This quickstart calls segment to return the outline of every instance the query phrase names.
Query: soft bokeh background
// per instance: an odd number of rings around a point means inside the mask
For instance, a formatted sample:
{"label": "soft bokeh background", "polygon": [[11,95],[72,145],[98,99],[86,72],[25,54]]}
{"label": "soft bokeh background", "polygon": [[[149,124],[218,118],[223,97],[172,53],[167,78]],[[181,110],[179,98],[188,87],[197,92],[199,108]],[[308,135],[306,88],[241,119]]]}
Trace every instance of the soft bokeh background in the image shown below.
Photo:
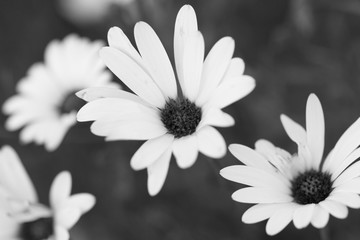
{"label": "soft bokeh background", "polygon": [[[360,3],[356,0],[271,0],[199,0],[195,1],[171,0],[135,0],[124,5],[121,1],[114,0],[109,10],[87,14],[83,12],[98,0],[84,1],[86,8],[65,8],[60,2],[72,2],[63,0],[0,0],[0,105],[15,92],[15,86],[18,80],[25,75],[30,65],[43,59],[43,51],[48,42],[56,38],[61,39],[69,33],[74,33],[94,39],[106,39],[107,28],[117,25],[133,40],[132,30],[136,21],[143,20],[151,24],[162,40],[171,58],[173,54],[172,44],[174,23],[177,12],[182,5],[188,3],[194,7],[198,16],[199,27],[205,38],[206,52],[220,38],[227,35],[232,36],[236,43],[235,56],[242,57],[246,63],[246,73],[256,78],[257,84],[255,91],[244,99],[228,107],[226,111],[236,117],[236,126],[220,130],[228,143],[241,143],[252,147],[257,138],[265,138],[286,149],[295,151],[295,145],[288,139],[279,121],[279,114],[285,113],[304,125],[305,102],[310,92],[316,93],[323,104],[326,122],[326,153],[332,148],[344,130],[360,116]],[[122,141],[105,143],[102,138],[89,134],[89,124],[79,124],[71,129],[60,148],[54,152],[46,152],[42,146],[19,144],[17,132],[7,132],[3,126],[6,116],[0,115],[0,145],[9,144],[17,150],[37,188],[42,202],[47,203],[50,184],[56,174],[63,169],[71,171],[74,181],[74,192],[89,192],[95,194],[98,200],[96,207],[82,218],[72,231],[72,239],[137,240],[189,240],[290,239],[319,239],[319,232],[312,227],[297,231],[291,223],[281,234],[269,238],[265,233],[265,222],[246,226],[241,221],[241,215],[250,206],[232,201],[230,195],[239,185],[225,181],[218,174],[220,168],[238,163],[230,153],[220,160],[208,159],[201,155],[195,165],[187,170],[180,170],[173,160],[163,190],[155,197],[149,197],[146,188],[146,171],[134,172],[128,162],[142,141]],[[330,219],[329,230],[332,239],[359,239],[360,211],[352,210],[346,220]],[[93,11],[102,9],[95,7]]]}

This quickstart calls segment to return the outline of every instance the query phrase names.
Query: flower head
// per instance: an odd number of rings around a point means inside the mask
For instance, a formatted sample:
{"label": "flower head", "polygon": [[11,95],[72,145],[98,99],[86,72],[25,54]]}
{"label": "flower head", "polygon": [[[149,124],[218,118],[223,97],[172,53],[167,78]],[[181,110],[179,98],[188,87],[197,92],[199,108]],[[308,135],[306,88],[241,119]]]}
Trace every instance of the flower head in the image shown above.
{"label": "flower head", "polygon": [[0,216],[0,224],[7,224],[10,228],[0,228],[0,236],[7,236],[7,239],[15,239],[38,240],[48,239],[59,240],[69,240],[69,231],[82,215],[93,207],[95,203],[95,197],[87,193],[82,193],[71,195],[71,176],[69,172],[65,171],[58,174],[55,178],[51,186],[49,197],[50,197],[50,208],[38,202],[38,198],[33,185],[22,164],[16,152],[10,146],[4,146],[0,151],[0,199],[1,203]]}
{"label": "flower head", "polygon": [[255,145],[255,150],[239,144],[232,144],[229,148],[230,152],[246,165],[229,166],[221,170],[220,174],[226,179],[250,186],[241,189],[233,193],[232,198],[236,201],[255,204],[244,213],[242,220],[246,223],[255,223],[267,219],[266,232],[271,236],[283,230],[292,220],[296,228],[301,229],[311,224],[317,228],[323,228],[327,224],[330,214],[339,219],[347,218],[348,208],[360,208],[360,162],[356,161],[360,156],[360,119],[353,123],[340,138],[334,148],[323,161],[324,139],[324,117],[321,105],[317,97],[312,93],[308,99],[306,109],[306,130],[301,126],[283,114],[281,120],[287,134],[298,146],[298,152],[293,155],[265,140],[258,140]]}
{"label": "flower head", "polygon": [[44,63],[35,63],[28,71],[27,76],[20,80],[17,86],[18,94],[9,98],[3,105],[3,112],[10,115],[5,124],[6,129],[12,131],[17,130],[23,127],[20,133],[20,140],[25,143],[34,142],[37,144],[44,144],[46,149],[50,151],[54,150],[59,146],[70,127],[76,123],[76,112],[83,105],[84,101],[76,97],[74,93],[83,88],[95,86],[115,86],[111,82],[111,74],[105,68],[105,66],[98,57],[98,50],[103,46],[100,41],[92,42],[85,38],[81,38],[75,35],[69,35],[62,41],[54,40],[45,48],[45,59]]}
{"label": "flower head", "polygon": [[104,47],[100,52],[101,57],[112,72],[126,84],[135,94],[119,90],[90,88],[79,92],[78,96],[89,102],[79,112],[77,116],[79,121],[95,121],[90,128],[95,135],[105,136],[107,140],[147,140],[134,155],[131,160],[131,166],[136,170],[147,168],[148,176],[148,189],[151,196],[157,194],[163,186],[167,173],[172,152],[180,168],[187,168],[193,165],[197,158],[199,151],[209,157],[220,158],[226,154],[226,145],[222,135],[212,126],[228,127],[234,124],[234,118],[220,110],[250,93],[255,85],[254,79],[248,76],[243,75],[244,63],[240,58],[232,58],[234,50],[234,40],[229,37],[222,38],[215,45],[204,60],[204,40],[202,35],[198,30],[195,12],[191,6],[185,4],[178,13],[175,25],[174,40],[174,49],[176,70],[180,88],[177,87],[176,77],[170,61],[164,48],[153,29],[144,22],[138,22],[134,29],[136,43],[140,54],[132,45],[121,29],[114,27],[110,29],[108,35],[109,47]]}

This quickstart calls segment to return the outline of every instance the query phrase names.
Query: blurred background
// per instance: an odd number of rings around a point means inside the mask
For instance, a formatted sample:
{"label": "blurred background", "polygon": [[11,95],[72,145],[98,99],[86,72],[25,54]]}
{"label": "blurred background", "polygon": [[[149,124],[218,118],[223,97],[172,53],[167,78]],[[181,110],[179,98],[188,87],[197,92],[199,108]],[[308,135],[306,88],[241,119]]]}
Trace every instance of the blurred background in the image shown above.
{"label": "blurred background", "polygon": [[[15,86],[33,63],[43,61],[44,48],[52,39],[63,39],[68,33],[75,33],[93,40],[105,38],[110,26],[120,26],[133,42],[133,25],[140,20],[148,22],[158,34],[173,62],[173,32],[176,15],[182,4],[191,4],[197,13],[199,28],[204,36],[207,52],[214,43],[223,36],[232,36],[237,44],[234,56],[244,58],[246,65],[246,73],[256,78],[257,86],[250,95],[224,110],[236,118],[236,126],[220,130],[228,143],[240,143],[252,147],[257,138],[265,138],[293,153],[297,147],[286,136],[278,118],[283,112],[303,125],[305,121],[305,105],[308,95],[313,92],[320,98],[325,112],[326,130],[325,153],[330,150],[340,136],[360,115],[360,1],[356,0],[226,0],[125,0],[0,0],[0,104],[15,93]],[[18,139],[19,132],[8,132],[3,127],[7,116],[0,114],[0,145],[9,144],[15,148],[34,182],[43,203],[48,203],[48,192],[51,183],[56,174],[62,170],[71,170],[74,182],[73,192],[89,192],[95,194],[98,200],[94,209],[84,216],[71,231],[72,240],[94,239],[115,240],[177,240],[294,239],[319,239],[319,231],[311,226],[303,230],[296,230],[292,223],[278,235],[270,237],[265,234],[265,222],[249,225],[241,223],[241,216],[250,205],[237,203],[231,200],[231,193],[241,186],[222,179],[217,172],[222,168],[239,162],[229,153],[222,159],[216,160],[201,156],[191,169],[180,170],[173,160],[164,187],[156,197],[149,197],[146,187],[146,171],[135,172],[129,167],[130,158],[142,143],[141,141],[127,141],[107,142],[91,134],[87,123],[78,124],[69,131],[60,147],[54,152],[47,152],[44,147],[33,144],[21,145]],[[357,239],[360,234],[360,211],[352,210],[346,220],[331,219],[328,226],[332,239]]]}

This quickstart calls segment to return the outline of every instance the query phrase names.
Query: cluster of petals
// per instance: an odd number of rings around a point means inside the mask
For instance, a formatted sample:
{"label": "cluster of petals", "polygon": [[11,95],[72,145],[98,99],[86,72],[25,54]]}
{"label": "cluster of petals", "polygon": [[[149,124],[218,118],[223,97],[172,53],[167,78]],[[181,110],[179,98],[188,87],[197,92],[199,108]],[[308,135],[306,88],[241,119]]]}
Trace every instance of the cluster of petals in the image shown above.
{"label": "cluster of petals", "polygon": [[44,62],[33,64],[29,69],[26,76],[19,81],[16,88],[18,93],[6,100],[2,108],[4,113],[9,116],[5,124],[6,130],[13,131],[21,129],[20,134],[20,140],[24,143],[33,142],[40,145],[44,145],[48,151],[52,151],[58,148],[67,132],[76,122],[76,111],[62,112],[61,108],[72,95],[76,98],[74,93],[81,89],[94,86],[105,86],[112,87],[116,86],[111,82],[111,73],[105,69],[105,66],[98,56],[98,51],[104,44],[100,41],[96,41],[92,42],[88,39],[72,34],[64,38],[62,41],[54,40],[49,43],[45,50]]}
{"label": "cluster of petals", "polygon": [[[227,37],[222,38],[215,44],[204,60],[204,40],[202,35],[198,30],[197,21],[195,12],[191,6],[185,5],[180,10],[176,19],[174,34],[174,54],[178,85],[173,68],[166,52],[160,40],[152,28],[146,22],[139,22],[135,25],[134,32],[138,52],[121,29],[116,27],[111,28],[108,33],[109,46],[101,49],[100,56],[107,66],[134,94],[126,91],[103,88],[89,88],[81,91],[76,94],[88,102],[84,107],[79,110],[77,117],[78,121],[94,121],[90,130],[97,135],[106,137],[106,140],[147,140],[137,151],[131,159],[131,167],[136,170],[147,169],[148,175],[148,188],[150,195],[156,195],[162,188],[168,171],[171,155],[174,154],[177,163],[180,168],[188,168],[194,164],[200,152],[207,156],[218,159],[226,154],[226,143],[222,136],[214,127],[228,127],[234,125],[234,119],[221,109],[251,93],[256,84],[252,77],[244,75],[244,62],[239,58],[232,58],[235,46],[233,38]],[[194,133],[181,137],[177,137],[170,133],[160,118],[161,111],[169,99],[178,99],[184,97],[201,109],[201,120],[198,124]]]}
{"label": "cluster of petals", "polygon": [[[267,140],[258,140],[255,144],[255,150],[240,144],[231,144],[229,148],[230,152],[245,165],[236,165],[227,167],[221,170],[220,174],[226,179],[250,186],[238,190],[232,194],[232,198],[239,202],[256,204],[248,209],[242,216],[243,223],[255,223],[268,219],[266,226],[266,232],[270,235],[276,234],[282,230],[292,221],[297,229],[304,228],[310,224],[317,228],[322,228],[326,226],[330,215],[342,219],[348,216],[348,208],[360,208],[360,162],[356,161],[360,156],[360,119],[356,120],[344,133],[323,161],[323,156],[325,132],[324,116],[320,102],[315,95],[311,94],[308,99],[306,109],[306,130],[300,125],[284,115],[280,117],[285,130],[290,139],[298,145],[298,152],[293,155],[282,149],[275,146]],[[321,174],[328,174],[332,184],[330,194],[320,202],[301,204],[296,201],[292,190],[295,177],[312,170]]]}
{"label": "cluster of petals", "polygon": [[0,239],[17,239],[20,237],[22,224],[29,222],[35,221],[42,218],[51,218],[53,223],[52,230],[53,234],[48,238],[54,240],[69,240],[70,238],[68,230],[73,227],[80,217],[94,206],[95,202],[95,197],[87,193],[81,193],[70,195],[72,184],[71,176],[69,172],[63,171],[56,176],[51,186],[49,195],[50,207],[40,204],[34,187],[16,152],[9,146],[5,146],[0,149],[0,223]]}

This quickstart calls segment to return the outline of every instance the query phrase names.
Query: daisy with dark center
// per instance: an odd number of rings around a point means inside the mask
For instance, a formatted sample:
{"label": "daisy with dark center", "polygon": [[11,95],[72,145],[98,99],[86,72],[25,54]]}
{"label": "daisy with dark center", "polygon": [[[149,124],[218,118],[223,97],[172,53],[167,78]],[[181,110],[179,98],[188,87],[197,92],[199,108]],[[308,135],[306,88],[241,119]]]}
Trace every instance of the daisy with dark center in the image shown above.
{"label": "daisy with dark center", "polygon": [[70,195],[72,182],[70,173],[66,171],[59,173],[55,178],[51,186],[49,195],[50,201],[50,207],[40,204],[33,185],[18,156],[14,150],[8,146],[4,146],[0,151],[0,226],[0,239],[48,240],[69,240],[70,238],[68,230],[73,227],[80,217],[94,206],[95,202],[95,197],[87,193],[79,193],[74,195]]}
{"label": "daisy with dark center", "polygon": [[246,223],[255,223],[267,219],[266,232],[270,235],[274,235],[280,232],[292,221],[297,229],[306,228],[310,223],[317,228],[322,228],[326,226],[330,215],[342,219],[347,217],[349,208],[360,208],[360,164],[357,160],[360,156],[360,119],[351,125],[340,138],[333,149],[322,162],[324,146],[325,128],[323,111],[319,99],[312,93],[308,99],[306,109],[306,130],[301,126],[283,114],[281,120],[287,134],[298,146],[298,152],[293,155],[265,140],[258,140],[255,144],[255,151],[241,144],[230,144],[229,151],[244,164],[226,167],[219,172],[226,179],[249,186],[236,191],[232,196],[235,201],[255,204],[244,213],[242,219]]}
{"label": "daisy with dark center", "polygon": [[48,151],[52,151],[58,148],[67,132],[76,122],[76,113],[86,102],[76,97],[75,92],[87,87],[98,86],[102,86],[113,87],[118,85],[111,83],[111,73],[105,69],[105,66],[99,58],[98,53],[99,49],[104,45],[99,41],[92,42],[88,39],[82,38],[76,35],[69,35],[61,41],[55,40],[49,43],[45,50],[45,58],[44,63],[35,63],[29,70],[26,77],[20,80],[17,86],[18,94],[11,97],[3,104],[3,113],[10,115],[5,124],[6,130],[13,131],[21,129],[20,136],[20,140],[25,143],[34,142],[40,145],[44,145]]}
{"label": "daisy with dark center", "polygon": [[136,43],[139,53],[133,46],[120,28],[114,27],[110,29],[108,35],[109,47],[105,47],[100,51],[100,55],[109,69],[136,94],[123,91],[104,88],[88,88],[76,94],[88,102],[77,114],[78,121],[94,121],[90,129],[95,135],[105,136],[107,140],[147,140],[134,155],[131,160],[131,167],[136,170],[147,169],[148,175],[148,188],[150,195],[156,195],[161,189],[166,178],[172,152],[180,168],[187,168],[192,166],[196,160],[199,152],[213,158],[222,158],[226,152],[226,145],[222,136],[214,127],[228,127],[234,125],[234,119],[221,109],[249,94],[255,86],[254,79],[243,74],[244,70],[244,62],[239,58],[232,58],[235,46],[232,38],[224,37],[216,43],[204,60],[204,40],[197,26],[196,14],[191,6],[185,5],[180,10],[176,19],[174,35],[174,50],[176,70],[180,88],[178,89],[175,75],[171,63],[163,46],[153,29],[144,22],[137,23],[134,30]]}

